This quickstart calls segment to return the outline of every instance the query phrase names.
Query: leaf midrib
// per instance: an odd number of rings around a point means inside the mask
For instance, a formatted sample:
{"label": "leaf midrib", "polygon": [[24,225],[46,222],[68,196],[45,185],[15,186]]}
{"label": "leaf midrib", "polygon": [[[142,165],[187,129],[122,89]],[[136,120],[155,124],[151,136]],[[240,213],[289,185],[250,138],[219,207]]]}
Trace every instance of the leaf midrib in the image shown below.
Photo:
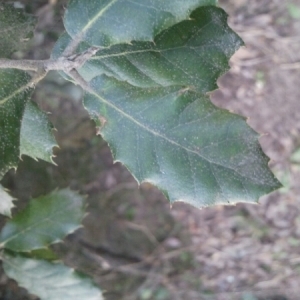
{"label": "leaf midrib", "polygon": [[203,47],[220,46],[217,44],[212,44],[208,45],[204,44],[205,45],[193,46],[186,45],[169,48],[163,49],[156,49],[150,48],[143,50],[126,51],[117,53],[102,55],[97,55],[97,54],[89,59],[89,61],[96,60],[103,60],[101,59],[116,57],[129,55],[142,53],[146,53],[153,52],[161,54],[163,52],[174,50],[180,50],[178,49],[188,48],[194,50]]}
{"label": "leaf midrib", "polygon": [[32,84],[32,82],[30,82],[28,83],[17,90],[13,92],[13,93],[1,100],[0,101],[0,106],[5,104],[5,103],[13,98],[17,95],[25,91],[26,91],[26,89],[30,88]]}

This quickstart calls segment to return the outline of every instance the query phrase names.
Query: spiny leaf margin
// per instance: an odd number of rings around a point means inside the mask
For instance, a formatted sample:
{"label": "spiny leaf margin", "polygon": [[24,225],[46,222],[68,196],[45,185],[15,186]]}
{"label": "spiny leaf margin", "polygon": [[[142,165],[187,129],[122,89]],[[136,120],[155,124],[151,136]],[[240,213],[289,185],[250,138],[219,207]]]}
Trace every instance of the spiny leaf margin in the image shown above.
{"label": "spiny leaf margin", "polygon": [[53,147],[57,146],[57,144],[53,134],[53,127],[48,118],[47,114],[40,110],[36,103],[28,101],[26,105],[22,121],[21,132],[20,155],[26,155],[31,157],[35,159],[35,160],[40,159],[54,164],[53,159]]}
{"label": "spiny leaf margin", "polygon": [[16,167],[19,161],[20,151],[20,139],[22,119],[26,103],[30,98],[34,88],[30,86],[31,76],[24,71],[11,69],[0,69],[0,180],[8,170]]}

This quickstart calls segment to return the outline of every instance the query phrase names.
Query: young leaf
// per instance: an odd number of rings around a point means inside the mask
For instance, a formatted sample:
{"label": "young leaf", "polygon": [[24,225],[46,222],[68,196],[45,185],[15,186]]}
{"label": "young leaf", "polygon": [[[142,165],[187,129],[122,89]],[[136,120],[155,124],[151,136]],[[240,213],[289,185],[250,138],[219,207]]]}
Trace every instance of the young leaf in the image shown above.
{"label": "young leaf", "polygon": [[216,5],[216,0],[153,0],[108,0],[100,1],[88,0],[84,1],[80,0],[72,0],[69,4],[64,19],[65,27],[68,33],[74,38],[78,38],[87,42],[91,45],[102,46],[109,46],[115,44],[128,43],[134,40],[145,41],[152,41],[155,35],[181,21],[188,18],[191,12],[199,6]]}
{"label": "young leaf", "polygon": [[27,100],[30,98],[33,89],[28,85],[31,79],[30,75],[23,71],[8,69],[2,69],[0,72],[0,180],[6,172],[11,168],[16,167],[20,154],[20,142],[21,122]]}
{"label": "young leaf", "polygon": [[263,153],[258,142],[258,135],[248,126],[243,118],[216,107],[211,103],[208,97],[188,88],[183,89],[177,86],[154,88],[139,88],[103,75],[94,79],[90,83],[92,93],[86,94],[84,102],[87,109],[94,120],[101,129],[101,135],[109,143],[115,160],[123,162],[136,178],[140,182],[146,181],[154,184],[164,191],[171,201],[182,200],[198,207],[223,203],[234,203],[240,201],[255,201],[262,195],[281,186],[268,168],[268,159]]}
{"label": "young leaf", "polygon": [[10,217],[11,217],[11,210],[14,206],[13,201],[14,200],[4,189],[0,184],[0,214]]}
{"label": "young leaf", "polygon": [[0,32],[1,36],[0,43],[0,57],[4,58],[8,58],[15,51],[24,49],[28,41],[33,35],[33,31],[37,20],[32,16],[25,14],[22,9],[17,9],[11,4],[0,3]]}
{"label": "young leaf", "polygon": [[[227,26],[227,14],[222,10],[215,7],[202,7],[191,13],[191,20],[181,22],[155,36],[154,42],[134,42],[127,44],[115,45],[100,51],[85,63],[79,72],[87,81],[102,74],[112,76],[121,81],[126,81],[135,86],[144,87],[155,87],[176,85],[183,86],[192,86],[203,93],[217,88],[216,80],[229,69],[228,60],[243,43],[241,39]],[[59,57],[67,46],[72,40],[70,36],[64,34],[57,43],[52,54],[54,58]],[[77,51],[82,52],[88,48],[85,43],[81,43]]]}
{"label": "young leaf", "polygon": [[91,279],[76,272],[72,269],[65,266],[59,263],[51,263],[43,260],[31,259],[20,256],[14,256],[6,252],[3,258],[3,267],[6,274],[11,278],[17,281],[19,285],[25,288],[30,292],[38,296],[43,300],[81,300],[85,299],[90,300],[99,300],[103,299],[101,291],[93,283]]}
{"label": "young leaf", "polygon": [[10,250],[22,252],[45,248],[51,244],[61,241],[64,237],[74,231],[81,226],[81,221],[84,214],[83,197],[68,189],[54,191],[47,195],[32,200],[26,208],[6,223],[1,232],[0,237],[0,246]]}
{"label": "young leaf", "polygon": [[20,151],[21,155],[25,154],[35,159],[41,159],[53,163],[52,156],[52,148],[57,145],[54,137],[52,133],[53,128],[48,119],[47,115],[39,109],[39,108],[33,101],[29,101],[26,105],[22,122],[21,131],[21,146]]}

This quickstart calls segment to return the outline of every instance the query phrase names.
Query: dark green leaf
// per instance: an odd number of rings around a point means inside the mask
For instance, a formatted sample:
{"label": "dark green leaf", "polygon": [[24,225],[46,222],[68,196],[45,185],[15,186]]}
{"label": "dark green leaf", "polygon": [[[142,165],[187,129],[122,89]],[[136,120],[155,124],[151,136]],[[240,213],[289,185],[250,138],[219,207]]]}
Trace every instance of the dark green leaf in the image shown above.
{"label": "dark green leaf", "polygon": [[43,300],[99,300],[103,299],[101,291],[97,288],[89,278],[77,273],[72,269],[65,266],[59,263],[52,263],[41,260],[25,258],[21,256],[14,256],[6,253],[3,258],[3,267],[7,275],[18,282],[20,286],[25,288],[32,293],[38,296]]}
{"label": "dark green leaf", "polygon": [[53,163],[52,156],[52,148],[57,145],[54,137],[52,133],[53,128],[50,123],[46,114],[40,110],[38,106],[33,102],[29,101],[26,105],[21,128],[21,150],[20,148],[21,155],[25,154],[35,159],[41,159]]}
{"label": "dark green leaf", "polygon": [[66,30],[73,38],[78,37],[92,45],[103,46],[109,46],[114,44],[127,43],[134,40],[145,41],[152,41],[156,35],[162,31],[183,20],[188,18],[191,12],[198,7],[209,5],[216,5],[216,0],[154,0],[105,0],[101,1],[89,0],[71,0],[66,11],[64,21]]}
{"label": "dark green leaf", "polygon": [[[121,81],[126,81],[135,86],[146,87],[153,87],[177,85],[182,86],[192,86],[203,93],[217,88],[216,81],[223,73],[229,69],[228,60],[233,54],[243,43],[241,39],[227,26],[227,16],[223,10],[215,7],[203,7],[196,10],[191,16],[191,20],[182,22],[164,31],[155,37],[154,43],[150,42],[133,42],[129,44],[116,45],[100,51],[87,62],[79,71],[82,76],[88,81],[97,76],[104,74],[108,76],[112,76]],[[71,40],[69,36],[63,35],[55,46],[54,50],[53,57],[59,57]],[[78,49],[79,53],[89,48],[86,44],[82,43]]]}
{"label": "dark green leaf", "polygon": [[94,92],[85,96],[85,106],[100,128],[100,133],[109,144],[115,160],[123,162],[136,178],[140,182],[146,181],[154,184],[164,191],[171,201],[181,200],[199,207],[209,205],[223,203],[233,203],[243,201],[255,201],[262,195],[281,186],[268,168],[268,159],[263,153],[258,142],[258,135],[246,123],[244,118],[215,107],[206,96],[187,88],[183,89],[177,86],[166,88],[139,88],[103,75],[92,80],[90,85]]}
{"label": "dark green leaf", "polygon": [[11,217],[11,210],[14,206],[13,201],[14,200],[0,184],[0,214],[10,217]]}
{"label": "dark green leaf", "polygon": [[67,189],[54,191],[50,194],[32,200],[26,208],[6,223],[1,232],[0,237],[0,242],[2,247],[15,251],[23,252],[38,249],[45,248],[49,245],[60,241],[68,234],[74,231],[81,226],[81,221],[84,214],[83,201],[83,197],[74,192]]}
{"label": "dark green leaf", "polygon": [[23,10],[16,8],[11,4],[0,3],[0,37],[1,35],[0,44],[0,57],[5,58],[9,57],[15,51],[24,49],[28,41],[33,35],[33,31],[37,20],[32,16],[25,14]]}
{"label": "dark green leaf", "polygon": [[6,172],[11,168],[16,167],[19,160],[20,152],[20,139],[21,123],[26,103],[30,97],[33,89],[28,85],[31,79],[31,78],[26,72],[17,70],[7,69],[2,69],[0,72],[0,180]]}

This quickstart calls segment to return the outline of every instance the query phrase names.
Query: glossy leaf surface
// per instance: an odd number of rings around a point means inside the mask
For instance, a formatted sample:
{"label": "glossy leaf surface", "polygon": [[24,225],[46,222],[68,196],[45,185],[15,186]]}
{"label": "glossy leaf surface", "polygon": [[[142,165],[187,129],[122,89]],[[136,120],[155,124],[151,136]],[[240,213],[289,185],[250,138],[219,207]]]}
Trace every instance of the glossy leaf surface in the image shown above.
{"label": "glossy leaf surface", "polygon": [[181,200],[199,207],[208,205],[224,203],[233,203],[241,201],[255,201],[262,195],[281,186],[268,168],[268,159],[263,153],[258,142],[258,135],[250,128],[242,117],[216,107],[210,102],[209,98],[188,88],[181,88],[177,86],[166,88],[138,88],[105,76],[101,76],[92,80],[90,85],[94,92],[86,95],[84,102],[88,111],[100,129],[100,133],[109,144],[116,161],[120,161],[126,165],[139,182],[147,181],[154,184],[164,191],[171,201]]}
{"label": "glossy leaf surface", "polygon": [[30,98],[33,89],[27,85],[31,79],[30,75],[23,71],[8,69],[2,69],[0,72],[0,180],[6,172],[11,168],[16,167],[18,163],[20,154],[20,143],[21,123],[26,103]]}
{"label": "glossy leaf surface", "polygon": [[64,190],[54,191],[50,194],[31,200],[27,207],[6,223],[1,232],[0,237],[1,246],[10,250],[22,252],[45,248],[49,245],[60,241],[67,235],[71,233],[81,226],[81,221],[84,214],[83,201],[83,197],[72,191],[67,189]]}
{"label": "glossy leaf surface", "polygon": [[56,142],[52,132],[53,128],[48,119],[47,115],[39,109],[39,108],[33,101],[29,101],[26,105],[22,121],[21,132],[21,150],[20,148],[21,155],[25,154],[35,159],[41,159],[53,163],[52,156],[52,150],[55,145],[56,147]]}
{"label": "glossy leaf surface", "polygon": [[33,36],[33,32],[37,19],[24,13],[25,12],[21,9],[16,8],[11,4],[0,3],[0,33],[1,37],[0,42],[0,58],[8,58],[13,52],[22,50],[26,45],[29,39]]}
{"label": "glossy leaf surface", "polygon": [[81,300],[85,299],[90,300],[99,300],[103,299],[101,291],[96,287],[90,279],[59,263],[52,263],[41,260],[25,258],[21,256],[15,256],[5,253],[3,261],[3,267],[6,274],[11,278],[17,281],[19,285],[25,288],[30,292],[40,297],[41,300]]}
{"label": "glossy leaf surface", "polygon": [[153,41],[154,37],[160,32],[185,19],[188,19],[191,12],[198,7],[203,6],[216,4],[216,0],[162,0],[101,0],[97,1],[93,0],[72,0],[69,4],[64,18],[64,22],[66,30],[73,38],[78,37],[91,45],[104,46],[106,47],[114,44],[127,43],[134,40],[143,41]]}

